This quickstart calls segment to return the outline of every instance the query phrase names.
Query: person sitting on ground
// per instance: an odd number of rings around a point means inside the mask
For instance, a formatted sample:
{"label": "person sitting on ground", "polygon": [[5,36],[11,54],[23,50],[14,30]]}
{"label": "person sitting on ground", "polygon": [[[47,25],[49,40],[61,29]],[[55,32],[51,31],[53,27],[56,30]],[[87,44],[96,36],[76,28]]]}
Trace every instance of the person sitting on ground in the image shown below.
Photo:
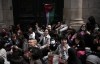
{"label": "person sitting on ground", "polygon": [[100,64],[100,39],[99,35],[96,35],[94,39],[94,41],[91,47],[92,52],[91,53],[91,54],[87,56],[86,63],[89,64]]}

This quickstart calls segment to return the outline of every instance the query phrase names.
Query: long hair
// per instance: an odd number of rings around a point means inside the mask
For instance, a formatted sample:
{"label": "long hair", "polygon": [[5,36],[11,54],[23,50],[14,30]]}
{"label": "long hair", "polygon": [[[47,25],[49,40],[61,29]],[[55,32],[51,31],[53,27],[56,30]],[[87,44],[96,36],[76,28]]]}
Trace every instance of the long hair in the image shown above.
{"label": "long hair", "polygon": [[34,60],[40,59],[42,55],[42,53],[40,49],[36,47],[31,47],[30,51],[32,54],[31,58]]}
{"label": "long hair", "polygon": [[96,23],[95,20],[94,16],[90,16],[88,19],[91,24],[95,24]]}

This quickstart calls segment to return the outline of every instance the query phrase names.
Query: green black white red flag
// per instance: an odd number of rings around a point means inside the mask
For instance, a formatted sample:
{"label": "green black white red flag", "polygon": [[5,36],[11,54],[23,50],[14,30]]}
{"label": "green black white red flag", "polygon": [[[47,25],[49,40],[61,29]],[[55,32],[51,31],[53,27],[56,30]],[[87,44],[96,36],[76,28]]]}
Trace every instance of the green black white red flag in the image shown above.
{"label": "green black white red flag", "polygon": [[44,7],[45,7],[46,17],[47,21],[47,25],[54,21],[54,13],[55,9],[53,8],[55,8],[53,4],[45,4]]}

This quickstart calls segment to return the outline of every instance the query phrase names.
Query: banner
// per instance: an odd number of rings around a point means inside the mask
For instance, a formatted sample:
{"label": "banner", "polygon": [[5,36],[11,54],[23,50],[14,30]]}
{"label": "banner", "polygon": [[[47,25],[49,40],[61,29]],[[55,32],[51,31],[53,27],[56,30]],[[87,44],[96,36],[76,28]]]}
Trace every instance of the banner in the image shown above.
{"label": "banner", "polygon": [[54,20],[54,14],[55,8],[54,4],[45,4],[44,7],[45,7],[46,17],[47,21],[47,25],[52,23]]}

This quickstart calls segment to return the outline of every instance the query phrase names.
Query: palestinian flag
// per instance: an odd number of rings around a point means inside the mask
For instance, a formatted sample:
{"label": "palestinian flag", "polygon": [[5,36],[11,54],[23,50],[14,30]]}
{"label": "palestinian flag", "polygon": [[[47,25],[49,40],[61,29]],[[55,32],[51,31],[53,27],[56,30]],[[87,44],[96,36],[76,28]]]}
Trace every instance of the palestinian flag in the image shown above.
{"label": "palestinian flag", "polygon": [[47,21],[47,25],[52,23],[54,20],[55,7],[54,4],[45,4],[44,7],[45,7],[46,17]]}

